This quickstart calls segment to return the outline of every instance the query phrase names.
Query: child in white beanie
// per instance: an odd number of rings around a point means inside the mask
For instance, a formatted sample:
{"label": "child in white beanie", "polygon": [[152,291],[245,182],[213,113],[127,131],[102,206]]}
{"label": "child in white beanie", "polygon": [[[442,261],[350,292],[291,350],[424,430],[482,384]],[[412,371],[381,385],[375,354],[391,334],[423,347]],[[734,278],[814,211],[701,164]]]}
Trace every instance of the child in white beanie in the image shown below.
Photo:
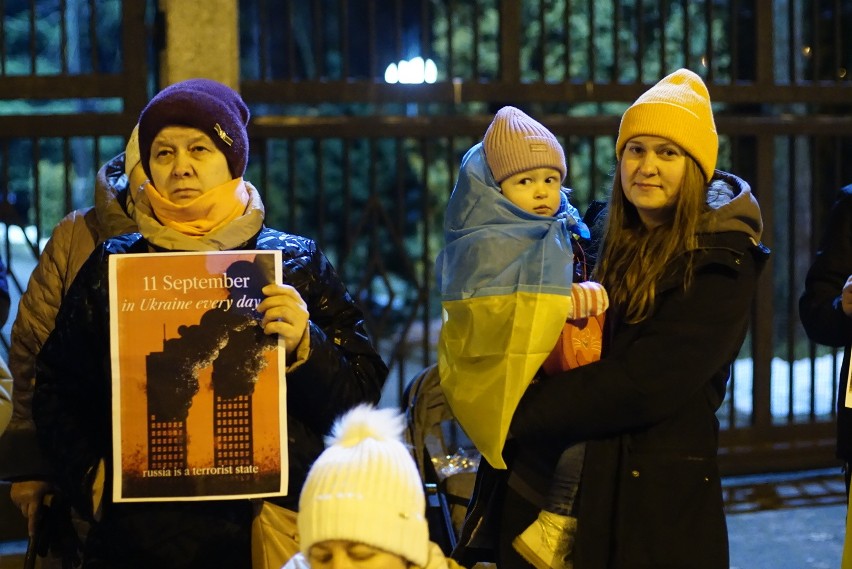
{"label": "child in white beanie", "polygon": [[298,520],[300,551],[285,565],[285,569],[327,569],[346,561],[349,566],[367,569],[406,569],[412,567],[434,569],[457,569],[459,565],[445,557],[439,547],[429,540],[423,483],[410,452],[402,441],[404,417],[394,409],[380,409],[364,404],[354,408],[338,419],[326,441],[328,446],[313,464],[300,495]]}
{"label": "child in white beanie", "polygon": [[[501,453],[514,407],[528,384],[541,373],[548,375],[594,361],[600,357],[602,317],[609,303],[605,289],[598,283],[585,281],[584,268],[575,263],[575,245],[579,249],[578,238],[590,236],[561,186],[568,172],[564,152],[556,137],[544,126],[517,108],[509,106],[499,109],[482,140],[465,155],[458,181],[448,204],[445,225],[446,246],[436,264],[445,316],[438,348],[441,383],[453,413],[491,467],[507,468]],[[584,444],[567,447],[561,456],[540,517],[512,542],[515,550],[538,569],[570,569],[570,557],[577,520],[571,515],[583,462]],[[489,422],[489,417],[501,417],[502,423]]]}

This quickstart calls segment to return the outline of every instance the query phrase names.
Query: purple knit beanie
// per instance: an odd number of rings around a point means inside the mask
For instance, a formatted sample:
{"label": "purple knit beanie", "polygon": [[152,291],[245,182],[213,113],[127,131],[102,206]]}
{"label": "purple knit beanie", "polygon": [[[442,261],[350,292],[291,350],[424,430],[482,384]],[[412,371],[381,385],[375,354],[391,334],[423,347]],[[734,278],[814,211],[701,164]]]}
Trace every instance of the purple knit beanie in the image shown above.
{"label": "purple knit beanie", "polygon": [[139,119],[139,144],[142,164],[146,174],[151,178],[149,163],[152,143],[159,131],[168,126],[184,126],[197,128],[209,136],[226,157],[232,177],[238,178],[243,176],[247,164],[249,148],[247,126],[250,114],[248,108],[238,93],[227,86],[212,80],[199,78],[187,80],[168,86],[154,96],[142,112]]}

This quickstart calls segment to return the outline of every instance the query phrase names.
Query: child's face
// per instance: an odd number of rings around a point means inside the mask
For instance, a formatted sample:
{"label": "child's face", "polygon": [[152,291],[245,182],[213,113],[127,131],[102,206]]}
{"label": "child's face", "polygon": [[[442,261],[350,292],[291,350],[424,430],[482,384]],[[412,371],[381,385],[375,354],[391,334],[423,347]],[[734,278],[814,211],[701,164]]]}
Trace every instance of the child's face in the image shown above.
{"label": "child's face", "polygon": [[368,545],[346,540],[327,540],[313,545],[308,552],[308,560],[312,569],[406,569],[408,565],[407,561],[399,556]]}
{"label": "child's face", "polygon": [[543,216],[555,216],[561,203],[561,176],[558,170],[547,167],[543,167],[521,172],[510,177],[500,183],[501,190],[504,196],[513,203],[527,212]]}

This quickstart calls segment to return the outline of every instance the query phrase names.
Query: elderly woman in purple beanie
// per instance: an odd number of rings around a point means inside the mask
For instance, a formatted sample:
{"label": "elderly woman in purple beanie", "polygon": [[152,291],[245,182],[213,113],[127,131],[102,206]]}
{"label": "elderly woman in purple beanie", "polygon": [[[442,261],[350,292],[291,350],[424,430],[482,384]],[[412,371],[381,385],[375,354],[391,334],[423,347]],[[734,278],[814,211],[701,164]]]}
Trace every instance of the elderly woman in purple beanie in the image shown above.
{"label": "elderly woman in purple beanie", "polygon": [[[309,467],[324,448],[323,439],[339,414],[359,403],[377,403],[388,371],[365,332],[363,317],[331,265],[312,240],[264,227],[264,208],[257,190],[243,178],[249,154],[248,107],[234,90],[214,81],[194,78],[165,88],[150,101],[138,119],[141,161],[148,179],[128,207],[140,231],[108,240],[99,246],[81,269],[61,307],[54,330],[39,355],[33,408],[39,439],[54,468],[54,482],[73,507],[93,525],[82,548],[83,567],[210,567],[251,568],[250,532],[254,508],[248,500],[113,502],[111,485],[113,468],[108,261],[110,255],[175,251],[282,250],[283,283],[265,285],[259,310],[263,332],[284,342],[286,359],[289,492],[276,503],[294,511]],[[101,490],[95,482],[100,472],[105,483]]]}

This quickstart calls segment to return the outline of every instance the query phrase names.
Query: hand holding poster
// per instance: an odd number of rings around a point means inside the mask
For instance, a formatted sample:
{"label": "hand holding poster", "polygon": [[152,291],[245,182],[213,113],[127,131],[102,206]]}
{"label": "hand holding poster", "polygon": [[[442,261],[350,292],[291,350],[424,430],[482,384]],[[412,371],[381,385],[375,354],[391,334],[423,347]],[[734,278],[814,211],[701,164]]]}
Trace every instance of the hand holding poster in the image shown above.
{"label": "hand holding poster", "polygon": [[225,251],[221,252],[132,254],[110,256],[110,316],[113,389],[113,501],[192,500],[240,498],[285,495],[287,479],[285,351],[277,335],[264,334],[256,308],[264,297],[261,290],[266,284],[281,281],[281,251]]}

